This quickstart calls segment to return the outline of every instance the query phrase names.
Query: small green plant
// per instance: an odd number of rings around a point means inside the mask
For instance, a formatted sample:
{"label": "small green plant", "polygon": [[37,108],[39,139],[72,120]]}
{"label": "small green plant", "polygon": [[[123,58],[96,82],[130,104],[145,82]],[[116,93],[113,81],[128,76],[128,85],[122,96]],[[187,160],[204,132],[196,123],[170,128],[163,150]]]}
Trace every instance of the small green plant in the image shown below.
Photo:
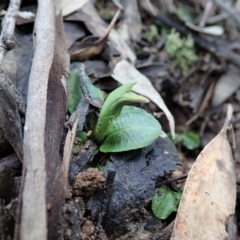
{"label": "small green plant", "polygon": [[[86,131],[90,130],[94,128],[93,134],[96,142],[100,145],[100,151],[105,152],[120,152],[144,147],[152,143],[159,136],[161,129],[159,122],[151,115],[142,109],[131,106],[123,106],[130,103],[148,102],[149,100],[132,92],[131,89],[135,83],[129,83],[120,87],[111,93],[106,100],[102,108],[95,128],[93,124],[95,121],[95,116],[92,112],[86,116],[86,120],[84,125]],[[77,69],[73,69],[70,73],[70,78],[67,85],[68,93],[68,109],[70,113],[74,112],[80,100],[82,99],[83,95],[79,82],[79,73]],[[91,83],[91,80],[85,75],[85,82],[91,98],[98,98],[103,100],[103,93]],[[79,145],[87,141],[86,132],[82,132],[77,134],[79,141]]]}
{"label": "small green plant", "polygon": [[149,43],[153,43],[156,39],[159,34],[158,31],[158,27],[157,29],[156,25],[152,24],[153,25],[150,25],[149,29],[146,31],[144,35],[146,39],[147,39]]}
{"label": "small green plant", "polygon": [[193,150],[199,147],[200,145],[200,140],[199,136],[194,133],[190,131],[187,131],[189,132],[183,130],[183,132],[181,133],[176,133],[176,135],[174,141],[175,144],[181,144],[189,150]]}
{"label": "small green plant", "polygon": [[157,188],[155,191],[154,196],[152,200],[152,210],[155,217],[156,218],[162,220],[166,219],[172,212],[176,212],[177,210],[178,205],[180,201],[182,193],[182,189],[178,189],[180,190],[177,192],[174,191],[169,188],[165,185],[164,185],[160,187],[162,188]]}
{"label": "small green plant", "polygon": [[181,38],[179,33],[174,30],[172,30],[172,31],[167,37],[167,39],[164,48],[168,55],[173,59],[173,63],[175,66],[179,66],[182,70],[184,75],[186,75],[192,63],[198,59],[198,58],[195,52],[194,42],[193,37],[189,36],[185,39]]}
{"label": "small green plant", "polygon": [[178,9],[177,7],[176,14],[181,20],[186,21],[192,22],[194,19],[194,18],[190,11],[187,9],[183,7],[179,7]]}
{"label": "small green plant", "polygon": [[161,129],[159,122],[151,115],[142,109],[131,106],[123,106],[130,103],[141,103],[148,102],[148,99],[136,94],[131,91],[132,88],[135,83],[130,83],[121,86],[111,93],[106,100],[101,110],[97,124],[94,130],[94,135],[96,142],[100,145],[100,150],[103,152],[118,152],[141,148],[146,146],[152,143],[159,136]]}

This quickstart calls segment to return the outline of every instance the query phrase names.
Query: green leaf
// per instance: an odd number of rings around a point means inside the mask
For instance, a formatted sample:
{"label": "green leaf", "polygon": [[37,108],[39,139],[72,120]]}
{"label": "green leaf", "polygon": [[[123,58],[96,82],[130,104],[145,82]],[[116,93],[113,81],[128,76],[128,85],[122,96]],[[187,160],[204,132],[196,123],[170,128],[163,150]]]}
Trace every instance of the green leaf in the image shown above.
{"label": "green leaf", "polygon": [[144,35],[145,37],[148,41],[148,42],[153,43],[154,41],[154,39],[155,41],[158,35],[159,35],[157,26],[153,24],[151,24],[149,28],[145,33]]}
{"label": "green leaf", "polygon": [[102,165],[98,163],[96,167],[99,171],[103,172],[106,166],[104,165]]}
{"label": "green leaf", "polygon": [[187,149],[192,150],[198,148],[200,145],[200,141],[199,136],[198,136],[192,132],[186,132],[188,133],[182,134],[182,143]]}
{"label": "green leaf", "polygon": [[78,70],[76,69],[74,69],[70,71],[70,76],[67,82],[67,95],[68,111],[72,114],[75,110],[80,100],[81,96],[81,91],[79,83],[79,77]]}
{"label": "green leaf", "polygon": [[163,185],[162,187],[155,190],[155,192],[154,196],[152,200],[152,209],[154,216],[158,219],[163,220],[167,218],[172,212],[176,212],[181,196],[182,193],[180,192],[175,192],[168,188],[167,186]]}
{"label": "green leaf", "polygon": [[149,102],[149,100],[148,99],[141,96],[132,92],[131,91],[132,87],[137,83],[135,82],[131,83],[125,84],[115,90],[111,93],[109,95],[104,103],[104,104],[101,110],[99,118],[109,116],[114,116],[117,118],[120,113],[123,106],[130,103],[135,102]]}
{"label": "green leaf", "polygon": [[[75,110],[80,101],[83,96],[83,95],[79,82],[79,73],[77,69],[72,69],[70,72],[70,76],[67,83],[67,93],[68,111],[72,114]],[[98,98],[104,101],[104,97],[102,91],[94,86],[91,81],[89,77],[86,74],[85,76],[85,80],[88,91],[91,98]]]}
{"label": "green leaf", "polygon": [[165,26],[162,26],[161,29],[161,35],[166,35],[170,34],[171,30],[171,29]]}
{"label": "green leaf", "polygon": [[106,133],[108,128],[111,124],[114,119],[118,118],[119,115],[124,105],[127,104],[135,102],[148,102],[150,101],[146,98],[132,92],[131,93],[132,86],[137,83],[129,83],[123,85],[112,92],[107,98],[101,110],[97,124],[95,129],[94,130],[94,135],[96,140],[99,144],[103,142],[106,136]]}
{"label": "green leaf", "polygon": [[77,136],[80,140],[81,138],[81,145],[85,144],[88,139],[87,137],[87,133],[83,131],[77,131],[76,134],[76,138]]}
{"label": "green leaf", "polygon": [[176,11],[176,15],[181,19],[184,21],[187,21],[192,22],[194,19],[193,14],[192,16],[191,12],[187,11],[189,10],[183,7],[179,7]]}
{"label": "green leaf", "polygon": [[150,144],[157,139],[161,131],[161,127],[158,121],[151,115],[142,109],[130,106],[124,106],[121,113],[112,123],[109,127],[106,133],[106,139],[100,147],[101,152],[121,152],[144,147]]}
{"label": "green leaf", "polygon": [[87,89],[88,87],[89,94],[92,99],[94,98],[98,98],[102,100],[103,102],[104,100],[104,96],[102,91],[98,88],[93,85],[90,78],[86,75],[85,74],[85,78]]}
{"label": "green leaf", "polygon": [[[177,133],[174,140],[173,139],[174,144],[178,144],[179,143],[186,147],[189,150],[193,150],[199,147],[200,145],[200,140],[199,136],[192,132],[187,132],[183,130],[183,133]],[[171,135],[172,134],[168,134],[169,137],[172,141]]]}

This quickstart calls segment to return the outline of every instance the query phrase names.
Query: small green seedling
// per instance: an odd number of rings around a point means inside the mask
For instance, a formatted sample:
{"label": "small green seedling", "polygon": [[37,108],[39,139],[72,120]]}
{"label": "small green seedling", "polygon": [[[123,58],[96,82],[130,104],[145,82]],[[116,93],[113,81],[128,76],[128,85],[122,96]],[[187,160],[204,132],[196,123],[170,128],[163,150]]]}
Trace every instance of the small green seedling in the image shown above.
{"label": "small green seedling", "polygon": [[157,188],[155,191],[154,198],[153,196],[152,203],[152,210],[154,215],[157,219],[164,220],[173,212],[176,212],[177,210],[178,205],[180,201],[182,193],[182,192],[181,188],[178,192],[173,191],[165,185],[164,185],[160,187],[162,188]]}
{"label": "small green seedling", "polygon": [[101,110],[97,124],[94,130],[94,135],[96,142],[100,145],[100,150],[103,152],[121,152],[144,147],[152,143],[159,136],[161,129],[159,122],[151,115],[142,109],[130,106],[123,106],[131,103],[141,103],[148,102],[148,99],[136,94],[131,91],[132,88],[135,83],[130,83],[121,86],[111,93],[106,100]]}
{"label": "small green seedling", "polygon": [[168,55],[173,59],[173,63],[175,66],[179,66],[182,70],[184,75],[186,75],[190,67],[194,61],[198,60],[198,58],[195,51],[194,42],[193,38],[189,35],[186,39],[181,38],[179,33],[174,30],[171,30],[173,31],[169,34],[168,34],[164,48]]}
{"label": "small green seedling", "polygon": [[189,150],[193,150],[199,147],[200,145],[200,140],[199,136],[194,133],[190,131],[184,131],[181,133],[176,133],[176,135],[174,141],[175,144],[181,144]]}
{"label": "small green seedling", "polygon": [[176,14],[181,20],[191,22],[194,20],[194,16],[192,14],[188,9],[183,7],[179,7],[178,9],[177,7]]}
{"label": "small green seedling", "polygon": [[158,34],[159,35],[157,26],[153,24],[151,25],[150,25],[149,29],[146,31],[144,35],[146,39],[147,39],[149,43],[153,43],[157,38]]}

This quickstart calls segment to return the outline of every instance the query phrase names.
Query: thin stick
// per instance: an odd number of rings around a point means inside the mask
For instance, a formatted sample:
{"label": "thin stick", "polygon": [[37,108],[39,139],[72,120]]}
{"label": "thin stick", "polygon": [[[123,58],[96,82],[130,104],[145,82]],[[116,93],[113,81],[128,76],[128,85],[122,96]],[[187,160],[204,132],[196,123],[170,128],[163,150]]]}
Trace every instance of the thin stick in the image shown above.
{"label": "thin stick", "polygon": [[205,8],[202,18],[199,24],[199,25],[202,29],[205,25],[207,21],[209,15],[212,8],[213,2],[212,4],[212,0],[208,0],[208,1]]}
{"label": "thin stick", "polygon": [[67,188],[68,178],[69,168],[72,152],[73,145],[75,140],[76,133],[79,120],[79,118],[76,118],[72,128],[73,129],[69,129],[67,134],[64,147],[64,151],[62,164],[61,169],[62,177],[64,180],[64,192],[66,196]]}
{"label": "thin stick", "polygon": [[177,177],[168,179],[164,181],[160,182],[156,184],[156,187],[160,187],[161,185],[173,182],[187,178],[188,174],[189,173],[186,173],[182,175]]}
{"label": "thin stick", "polygon": [[229,16],[236,24],[237,29],[240,30],[240,17],[238,12],[233,9],[229,3],[225,3],[224,1],[220,0],[212,0],[217,6],[229,15]]}
{"label": "thin stick", "polygon": [[2,30],[0,38],[0,64],[1,66],[4,57],[7,53],[8,51],[12,50],[15,46],[17,42],[16,43],[16,39],[14,36],[14,32],[16,20],[17,15],[20,7],[21,1],[22,0],[11,0],[7,11],[2,22]]}
{"label": "thin stick", "polygon": [[33,60],[29,81],[28,100],[27,104],[26,121],[24,129],[24,142],[23,146],[24,152],[23,165],[24,163],[22,187],[22,200],[20,226],[20,239],[37,240],[43,240],[47,239],[47,219],[46,196],[46,183],[45,156],[44,141],[46,118],[47,91],[50,68],[51,68],[54,54],[55,34],[55,22],[53,1],[49,0],[38,0],[38,9],[35,24],[36,48]]}

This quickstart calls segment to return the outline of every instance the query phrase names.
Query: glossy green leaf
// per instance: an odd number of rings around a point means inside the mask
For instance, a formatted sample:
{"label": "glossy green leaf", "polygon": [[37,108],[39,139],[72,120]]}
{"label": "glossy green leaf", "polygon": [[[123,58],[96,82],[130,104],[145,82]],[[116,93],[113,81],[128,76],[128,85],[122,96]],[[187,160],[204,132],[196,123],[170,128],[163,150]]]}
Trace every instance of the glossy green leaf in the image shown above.
{"label": "glossy green leaf", "polygon": [[188,133],[182,134],[182,143],[187,149],[192,150],[198,148],[200,145],[200,141],[199,136],[195,134],[192,132],[186,132]]}
{"label": "glossy green leaf", "polygon": [[158,219],[163,220],[167,218],[172,212],[176,212],[181,196],[182,193],[180,192],[175,192],[168,188],[167,186],[163,185],[162,187],[155,190],[155,192],[154,196],[152,200],[152,209],[154,216]]}
{"label": "glossy green leaf", "polygon": [[148,102],[150,101],[146,98],[132,92],[131,91],[132,87],[137,83],[134,82],[132,83],[125,84],[115,90],[111,93],[109,95],[104,103],[104,104],[101,110],[99,118],[109,116],[113,116],[117,117],[120,113],[123,106],[130,103],[137,102]]}
{"label": "glossy green leaf", "polygon": [[[70,76],[67,83],[67,94],[68,110],[71,114],[74,112],[81,99],[83,95],[79,82],[79,73],[77,69],[72,69],[70,72]],[[98,98],[102,100],[104,100],[104,97],[102,91],[94,86],[91,81],[89,77],[86,74],[85,76],[85,80],[88,91],[91,98]]]}
{"label": "glossy green leaf", "polygon": [[115,118],[114,116],[108,116],[104,117],[100,118],[102,119],[98,119],[98,122],[94,130],[94,135],[97,142],[97,143],[101,144],[104,139],[105,139],[108,129],[112,123]]}
{"label": "glossy green leaf", "polygon": [[159,123],[153,116],[142,109],[130,106],[124,106],[121,113],[112,123],[109,127],[106,133],[106,139],[100,147],[101,152],[121,152],[144,147],[152,143],[159,136],[161,131],[161,127]]}
{"label": "glossy green leaf", "polygon": [[98,121],[96,127],[94,131],[94,135],[96,140],[99,144],[103,142],[106,136],[106,133],[113,120],[117,118],[121,112],[122,109],[124,105],[131,103],[138,102],[148,102],[150,101],[146,98],[132,92],[131,93],[132,86],[137,83],[129,83],[123,85],[112,92],[107,98],[101,110]]}

